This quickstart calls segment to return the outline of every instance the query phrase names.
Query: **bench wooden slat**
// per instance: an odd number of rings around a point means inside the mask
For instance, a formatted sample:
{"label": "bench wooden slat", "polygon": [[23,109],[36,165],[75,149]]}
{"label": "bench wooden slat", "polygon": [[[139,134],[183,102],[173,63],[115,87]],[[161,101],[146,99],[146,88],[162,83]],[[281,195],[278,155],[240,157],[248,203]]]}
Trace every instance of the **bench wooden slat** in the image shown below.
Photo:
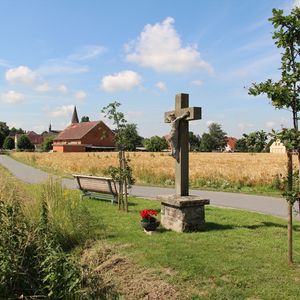
{"label": "bench wooden slat", "polygon": [[81,175],[73,174],[73,176],[76,180],[79,188],[83,193],[83,194],[87,196],[93,194],[91,193],[111,194],[113,197],[114,201],[117,197],[118,193],[117,186],[115,182],[112,178],[104,177],[93,176]]}

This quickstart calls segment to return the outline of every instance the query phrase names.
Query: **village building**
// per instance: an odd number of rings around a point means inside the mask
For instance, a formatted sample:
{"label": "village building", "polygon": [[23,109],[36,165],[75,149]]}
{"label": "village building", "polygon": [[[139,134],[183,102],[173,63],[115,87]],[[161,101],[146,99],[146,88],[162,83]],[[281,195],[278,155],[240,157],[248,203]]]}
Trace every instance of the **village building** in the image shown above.
{"label": "village building", "polygon": [[237,139],[233,137],[228,137],[227,139],[227,143],[225,147],[225,152],[234,152],[236,147]]}
{"label": "village building", "polygon": [[84,122],[79,123],[76,107],[74,107],[74,111],[72,117],[72,124],[60,133],[58,135],[53,142],[53,152],[77,152],[96,151],[100,151],[111,150],[115,149],[115,139],[114,134],[110,128],[102,121],[98,121]]}
{"label": "village building", "polygon": [[286,153],[286,148],[280,140],[275,140],[277,141],[274,141],[270,147],[270,153]]}
{"label": "village building", "polygon": [[39,149],[41,146],[43,142],[43,136],[33,131],[29,131],[22,134],[16,134],[14,135],[14,139],[16,147],[17,147],[18,140],[21,135],[26,135],[29,139],[32,144],[33,144],[35,149]]}

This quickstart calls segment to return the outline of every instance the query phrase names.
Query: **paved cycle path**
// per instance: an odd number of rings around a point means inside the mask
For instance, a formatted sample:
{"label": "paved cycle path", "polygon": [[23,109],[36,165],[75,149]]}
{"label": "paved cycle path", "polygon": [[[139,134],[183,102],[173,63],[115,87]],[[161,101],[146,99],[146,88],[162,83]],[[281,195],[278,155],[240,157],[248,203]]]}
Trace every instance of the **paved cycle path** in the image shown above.
{"label": "paved cycle path", "polygon": [[[206,199],[210,199],[211,205],[253,211],[268,214],[285,218],[287,217],[287,206],[286,201],[282,198],[241,194],[237,193],[218,192],[195,190],[190,190],[190,195],[198,195]],[[19,162],[6,155],[0,155],[0,163],[10,171],[14,176],[23,181],[29,183],[39,183],[45,181],[50,176],[54,176],[45,172]],[[170,188],[140,186],[134,185],[129,193],[134,196],[155,199],[159,195],[174,194],[175,190]],[[66,179],[62,179],[64,186],[71,189],[76,189],[77,187],[76,182],[72,179]]]}

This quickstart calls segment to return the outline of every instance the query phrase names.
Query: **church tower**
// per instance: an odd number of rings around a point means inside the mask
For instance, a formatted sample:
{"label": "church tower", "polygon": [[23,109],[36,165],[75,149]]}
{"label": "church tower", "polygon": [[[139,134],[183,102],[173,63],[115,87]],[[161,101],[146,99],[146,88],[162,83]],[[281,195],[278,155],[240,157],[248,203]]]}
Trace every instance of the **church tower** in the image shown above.
{"label": "church tower", "polygon": [[74,109],[71,121],[72,124],[77,123],[79,123],[78,114],[77,113],[76,106],[74,106]]}

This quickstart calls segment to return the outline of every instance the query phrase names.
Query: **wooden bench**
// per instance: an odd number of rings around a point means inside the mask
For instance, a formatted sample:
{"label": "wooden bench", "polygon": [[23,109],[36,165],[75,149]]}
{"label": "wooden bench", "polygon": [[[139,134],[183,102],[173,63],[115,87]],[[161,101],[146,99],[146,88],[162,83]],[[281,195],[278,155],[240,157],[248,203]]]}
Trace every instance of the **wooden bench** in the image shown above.
{"label": "wooden bench", "polygon": [[112,203],[117,202],[118,194],[117,185],[113,179],[111,178],[106,177],[90,176],[73,174],[72,176],[76,179],[78,186],[82,193],[81,196],[81,200],[85,196],[92,198],[107,200],[107,199],[111,200]]}

